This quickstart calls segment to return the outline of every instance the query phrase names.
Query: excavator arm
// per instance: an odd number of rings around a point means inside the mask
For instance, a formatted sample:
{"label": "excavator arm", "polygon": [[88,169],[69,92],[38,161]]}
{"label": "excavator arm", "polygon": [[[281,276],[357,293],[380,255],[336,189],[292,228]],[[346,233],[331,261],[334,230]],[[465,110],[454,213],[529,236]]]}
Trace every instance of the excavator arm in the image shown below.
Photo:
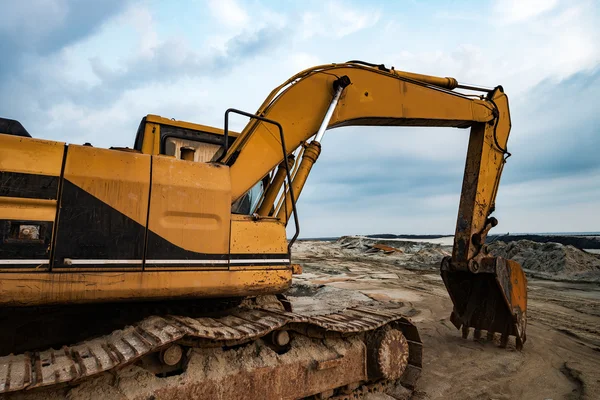
{"label": "excavator arm", "polygon": [[[276,216],[287,224],[294,201],[298,198],[311,168],[321,152],[320,140],[326,129],[352,125],[373,126],[425,126],[471,128],[452,256],[442,260],[441,273],[454,305],[451,321],[467,335],[472,326],[477,338],[484,329],[490,337],[496,331],[502,334],[501,344],[505,344],[509,335],[517,336],[517,347],[521,347],[525,339],[526,313],[526,278],[517,262],[489,256],[485,246],[487,232],[498,223],[491,215],[495,208],[495,200],[503,167],[508,157],[507,142],[511,126],[508,99],[501,86],[489,90],[463,86],[463,88],[482,90],[483,95],[469,96],[452,90],[461,87],[455,79],[414,74],[358,62],[313,67],[301,72],[273,90],[255,114],[262,119],[252,119],[219,161],[230,167],[233,202],[238,200],[279,165],[279,169],[271,181],[257,210],[261,216]],[[284,199],[278,207],[274,201],[284,182],[285,172],[295,162],[297,166],[291,188],[282,191]],[[293,161],[293,153],[300,147],[303,158]],[[282,129],[283,136],[276,125],[268,121],[276,121]]]}

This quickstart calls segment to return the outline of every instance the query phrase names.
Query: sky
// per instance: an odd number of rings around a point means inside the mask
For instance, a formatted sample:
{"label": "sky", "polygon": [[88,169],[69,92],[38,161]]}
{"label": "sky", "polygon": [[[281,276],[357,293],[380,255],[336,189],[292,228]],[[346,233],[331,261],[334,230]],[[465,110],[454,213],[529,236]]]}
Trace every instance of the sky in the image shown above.
{"label": "sky", "polygon": [[[500,223],[492,232],[575,232],[600,231],[600,4],[597,0],[388,1],[326,0],[313,1],[205,0],[162,1],[154,0],[36,0],[22,1],[0,0],[3,16],[0,26],[0,50],[4,57],[0,67],[0,115],[19,120],[34,137],[80,144],[90,142],[97,147],[132,146],[137,126],[144,115],[151,114],[221,127],[225,109],[232,107],[254,112],[272,89],[296,73],[311,66],[357,59],[419,73],[454,77],[461,82],[493,87],[501,84],[510,98],[512,129],[507,149],[512,153],[504,170],[494,212]],[[323,150],[298,203],[302,238],[354,234],[385,233],[445,234],[454,233],[469,131],[447,128],[346,127],[328,131],[322,141]],[[233,128],[242,130],[245,120],[233,120]]]}

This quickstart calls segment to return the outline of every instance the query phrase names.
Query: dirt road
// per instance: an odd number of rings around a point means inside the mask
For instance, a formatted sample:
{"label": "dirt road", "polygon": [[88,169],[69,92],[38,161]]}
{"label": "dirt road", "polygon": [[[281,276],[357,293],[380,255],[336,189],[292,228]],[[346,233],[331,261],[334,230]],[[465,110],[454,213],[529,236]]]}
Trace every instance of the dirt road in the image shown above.
{"label": "dirt road", "polygon": [[384,301],[401,302],[419,328],[424,345],[424,367],[414,399],[600,399],[600,285],[591,283],[567,283],[529,279],[529,301],[527,341],[522,352],[516,351],[512,340],[507,349],[498,349],[498,342],[465,340],[449,321],[452,305],[437,271],[430,268],[408,269],[400,264],[401,257],[379,253],[366,253],[344,248],[339,243],[323,242],[300,242],[295,248],[294,259],[304,267],[304,274],[297,278],[292,292],[296,309],[309,310],[343,307],[356,302]]}

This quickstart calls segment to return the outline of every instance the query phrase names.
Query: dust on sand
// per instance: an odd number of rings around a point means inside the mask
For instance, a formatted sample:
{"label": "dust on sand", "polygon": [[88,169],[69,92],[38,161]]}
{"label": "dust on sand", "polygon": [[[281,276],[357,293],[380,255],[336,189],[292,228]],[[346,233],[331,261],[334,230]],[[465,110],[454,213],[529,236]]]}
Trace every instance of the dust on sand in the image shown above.
{"label": "dust on sand", "polygon": [[[449,252],[449,247],[410,242],[384,243],[402,249],[401,253],[368,252],[374,241],[364,238],[345,238],[337,242],[301,242],[295,247],[294,260],[303,265],[305,273],[294,280],[297,286],[321,285],[325,291],[332,287],[351,292],[355,301],[357,292],[377,301],[401,302],[419,329],[424,345],[424,362],[422,375],[413,399],[597,399],[600,394],[600,287],[597,283],[583,282],[558,282],[529,278],[529,288],[527,340],[523,351],[517,351],[512,340],[507,349],[500,349],[497,342],[464,340],[449,320],[452,305],[438,272],[438,264],[432,265],[430,259],[441,260],[441,254]],[[554,262],[550,267],[568,261],[567,270],[575,268],[572,264],[573,259],[566,257]],[[327,297],[322,297],[319,307],[323,308]],[[342,297],[339,293],[335,301],[339,304]]]}

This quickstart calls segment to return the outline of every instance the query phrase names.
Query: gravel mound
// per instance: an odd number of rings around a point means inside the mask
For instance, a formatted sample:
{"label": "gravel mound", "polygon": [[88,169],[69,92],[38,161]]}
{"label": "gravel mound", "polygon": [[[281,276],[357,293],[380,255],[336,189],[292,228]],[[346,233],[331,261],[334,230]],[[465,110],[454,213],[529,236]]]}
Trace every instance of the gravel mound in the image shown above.
{"label": "gravel mound", "polygon": [[600,256],[588,253],[573,246],[550,242],[544,243],[539,243],[528,240],[520,240],[508,243],[498,241],[490,244],[489,249],[492,254],[519,262],[527,273],[531,276],[559,280],[570,280],[600,282]]}
{"label": "gravel mound", "polygon": [[335,243],[343,249],[356,251],[362,254],[385,257],[408,268],[423,269],[438,269],[443,257],[451,255],[451,247],[433,243],[394,239],[377,239],[361,236],[343,236]]}

